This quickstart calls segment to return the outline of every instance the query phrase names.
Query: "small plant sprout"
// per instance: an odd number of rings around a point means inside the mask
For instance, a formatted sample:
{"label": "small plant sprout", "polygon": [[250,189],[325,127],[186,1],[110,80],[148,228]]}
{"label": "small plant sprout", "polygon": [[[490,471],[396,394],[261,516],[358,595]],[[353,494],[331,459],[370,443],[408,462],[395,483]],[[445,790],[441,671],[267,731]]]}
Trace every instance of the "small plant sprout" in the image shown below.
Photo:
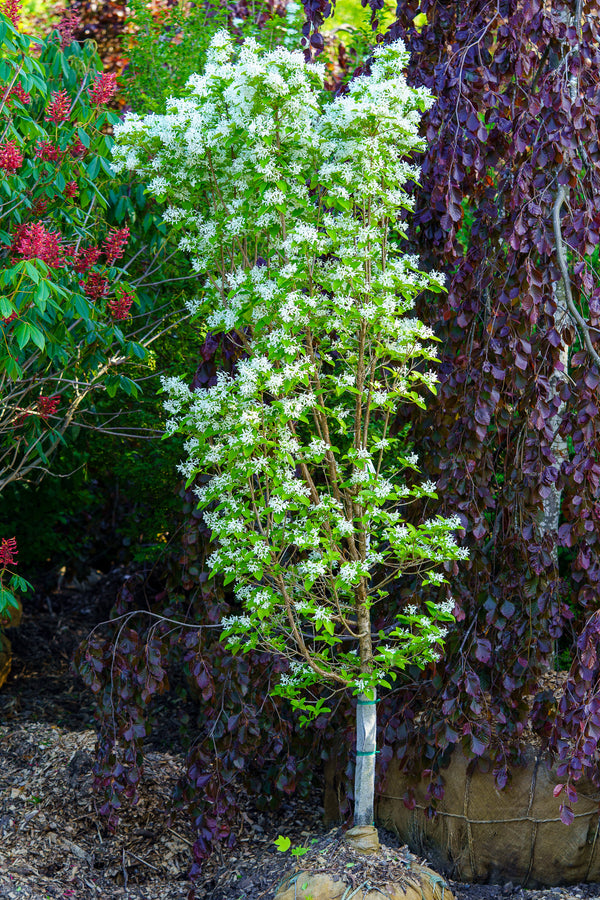
{"label": "small plant sprout", "polygon": [[307,722],[324,711],[333,692],[350,691],[357,699],[356,826],[373,824],[376,704],[379,687],[387,688],[406,665],[435,663],[455,604],[423,599],[375,631],[373,621],[385,622],[389,587],[404,575],[417,573],[438,599],[445,580],[443,565],[467,556],[454,539],[461,520],[436,516],[416,525],[407,518],[411,503],[436,497],[435,484],[420,481],[417,458],[395,434],[394,423],[399,404],[425,405],[421,393],[435,390],[433,332],[410,314],[415,296],[423,290],[443,291],[443,277],[420,272],[417,259],[401,254],[402,216],[411,205],[403,184],[419,175],[407,157],[422,144],[417,132],[421,114],[433,101],[428,91],[409,88],[402,72],[408,57],[401,42],[376,49],[370,75],[354,79],[348,93],[333,100],[322,87],[322,69],[283,49],[265,53],[252,40],[237,49],[223,32],[212,41],[205,73],[190,78],[186,97],[171,101],[166,115],[130,116],[116,129],[115,167],[133,169],[150,182],[150,191],[167,205],[164,219],[177,229],[203,284],[191,312],[204,316],[212,332],[236,331],[241,355],[235,375],[219,374],[215,386],[191,392],[183,379],[166,379],[168,434],[183,433],[187,457],[180,467],[189,484],[206,475],[196,493],[216,545],[209,564],[234,589],[241,613],[223,619],[223,638],[235,653],[261,647],[290,661],[274,692],[289,698]]}

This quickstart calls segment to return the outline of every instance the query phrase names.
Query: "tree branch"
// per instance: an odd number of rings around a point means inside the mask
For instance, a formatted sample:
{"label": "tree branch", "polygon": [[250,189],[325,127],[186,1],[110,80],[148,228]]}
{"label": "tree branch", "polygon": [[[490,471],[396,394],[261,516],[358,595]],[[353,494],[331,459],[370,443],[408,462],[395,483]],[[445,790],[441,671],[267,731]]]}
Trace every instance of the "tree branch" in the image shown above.
{"label": "tree branch", "polygon": [[557,194],[553,209],[553,224],[557,257],[565,289],[565,298],[570,315],[577,327],[581,338],[594,362],[600,367],[600,356],[593,346],[588,325],[574,303],[572,294],[571,285],[565,253],[560,222],[560,212],[566,197],[566,185],[559,185]]}

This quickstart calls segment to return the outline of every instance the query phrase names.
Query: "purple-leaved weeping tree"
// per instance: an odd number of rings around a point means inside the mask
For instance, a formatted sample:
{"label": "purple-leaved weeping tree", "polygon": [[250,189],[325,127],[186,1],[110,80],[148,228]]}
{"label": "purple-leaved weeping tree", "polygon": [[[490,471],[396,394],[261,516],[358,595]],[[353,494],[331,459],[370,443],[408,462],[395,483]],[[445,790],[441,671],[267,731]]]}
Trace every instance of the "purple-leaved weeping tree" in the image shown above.
{"label": "purple-leaved weeping tree", "polygon": [[[384,35],[374,33],[374,41],[403,39],[410,53],[409,83],[428,87],[437,99],[423,121],[422,132],[427,141],[408,230],[409,245],[428,264],[448,273],[448,298],[423,298],[418,312],[442,340],[441,389],[435,402],[410,421],[445,504],[460,515],[471,552],[470,563],[455,573],[462,625],[451,638],[446,662],[396,692],[387,710],[392,734],[401,735],[398,750],[408,771],[431,770],[432,804],[443,786],[438,773],[450,747],[459,742],[468,755],[492,754],[497,786],[506,785],[509,764],[518,760],[525,723],[559,754],[569,802],[560,805],[563,821],[572,820],[573,785],[583,773],[598,779],[595,756],[600,736],[600,698],[595,679],[599,664],[594,650],[600,578],[600,449],[596,422],[600,406],[600,150],[597,137],[600,108],[600,39],[595,4],[584,0],[467,0],[459,3],[428,0],[398,0],[395,21]],[[559,703],[538,687],[541,674],[556,665],[559,651],[572,658],[576,631],[580,631],[568,688]],[[312,31],[319,30],[325,4],[304,4]],[[405,714],[426,708],[419,731],[407,727]],[[375,19],[383,4],[367,2]]]}

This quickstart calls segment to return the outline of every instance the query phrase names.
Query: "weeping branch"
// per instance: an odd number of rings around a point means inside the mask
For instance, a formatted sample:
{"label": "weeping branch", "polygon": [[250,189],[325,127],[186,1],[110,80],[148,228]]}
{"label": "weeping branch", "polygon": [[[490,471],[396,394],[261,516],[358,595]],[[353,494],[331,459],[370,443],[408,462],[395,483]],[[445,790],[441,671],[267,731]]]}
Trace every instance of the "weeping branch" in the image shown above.
{"label": "weeping branch", "polygon": [[557,257],[562,277],[564,283],[566,304],[572,319],[575,323],[583,343],[596,364],[600,367],[600,356],[594,348],[591,338],[588,324],[576,307],[573,298],[560,222],[560,212],[566,197],[566,185],[559,185],[557,194],[553,209],[553,224]]}

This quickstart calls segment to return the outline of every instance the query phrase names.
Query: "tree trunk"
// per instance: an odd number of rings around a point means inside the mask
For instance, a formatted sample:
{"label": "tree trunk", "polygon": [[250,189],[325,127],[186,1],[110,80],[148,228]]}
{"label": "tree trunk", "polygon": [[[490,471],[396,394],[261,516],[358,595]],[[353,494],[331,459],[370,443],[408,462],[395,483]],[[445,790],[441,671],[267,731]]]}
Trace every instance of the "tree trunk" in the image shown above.
{"label": "tree trunk", "polygon": [[[544,499],[540,530],[543,537],[548,532],[555,534],[558,530],[562,498],[562,492],[553,483],[549,496]],[[557,411],[550,421],[550,426],[555,435],[552,445],[552,449],[555,459],[555,465],[559,470],[568,457],[568,451],[567,442],[558,432],[565,405],[562,401]],[[555,326],[563,341],[568,319],[568,312],[566,304],[564,283],[560,281],[554,285],[554,289],[557,306],[557,312],[555,318]],[[560,360],[564,368],[564,373],[568,372],[568,347],[564,343],[560,353]],[[558,371],[551,377],[557,393],[566,375]],[[553,550],[554,561],[556,566],[558,561],[556,544]]]}
{"label": "tree trunk", "polygon": [[376,692],[373,688],[369,695],[361,694],[358,699],[356,715],[357,735],[354,801],[354,826],[374,825],[374,797],[376,750]]}

